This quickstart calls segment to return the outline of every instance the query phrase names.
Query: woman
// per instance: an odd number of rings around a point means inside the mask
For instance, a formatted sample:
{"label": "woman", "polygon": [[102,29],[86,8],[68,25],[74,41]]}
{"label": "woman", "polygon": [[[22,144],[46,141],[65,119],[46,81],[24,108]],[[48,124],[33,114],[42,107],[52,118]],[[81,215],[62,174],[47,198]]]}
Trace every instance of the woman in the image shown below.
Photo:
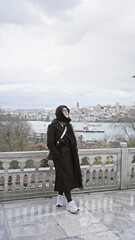
{"label": "woman", "polygon": [[[56,109],[55,115],[56,113],[56,117],[48,127],[47,136],[47,145],[50,151],[53,156],[53,159],[56,173],[55,184],[55,188],[54,190],[59,192],[58,196],[57,197],[57,202],[56,206],[62,206],[63,204],[63,196],[62,198],[63,193],[64,193],[68,202],[68,210],[73,213],[78,211],[79,209],[76,204],[72,199],[71,194],[71,190],[75,188],[82,188],[82,177],[79,162],[77,146],[76,138],[75,137],[72,126],[70,123],[71,119],[69,117],[69,113],[70,111],[67,106],[61,105]],[[66,131],[63,137],[61,138],[62,135],[65,129],[66,126]]]}

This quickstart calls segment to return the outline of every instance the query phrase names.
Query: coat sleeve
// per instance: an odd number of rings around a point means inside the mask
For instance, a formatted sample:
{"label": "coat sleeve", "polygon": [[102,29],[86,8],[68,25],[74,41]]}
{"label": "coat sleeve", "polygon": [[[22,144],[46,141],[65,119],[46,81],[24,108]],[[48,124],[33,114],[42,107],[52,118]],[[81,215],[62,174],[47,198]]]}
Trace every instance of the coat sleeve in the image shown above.
{"label": "coat sleeve", "polygon": [[48,147],[50,151],[53,156],[57,155],[57,151],[58,153],[56,146],[55,141],[56,143],[55,137],[56,131],[54,127],[50,124],[48,127],[47,134],[47,147]]}

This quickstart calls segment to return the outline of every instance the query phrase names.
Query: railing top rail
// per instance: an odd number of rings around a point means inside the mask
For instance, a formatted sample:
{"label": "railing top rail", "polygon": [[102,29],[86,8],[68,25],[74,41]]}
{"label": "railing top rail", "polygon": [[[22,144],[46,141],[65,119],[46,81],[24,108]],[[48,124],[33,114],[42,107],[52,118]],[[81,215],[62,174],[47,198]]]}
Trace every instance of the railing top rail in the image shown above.
{"label": "railing top rail", "polygon": [[21,151],[23,152],[19,151],[21,152],[0,152],[0,159],[10,158],[11,159],[15,157],[18,158],[25,158],[32,157],[34,158],[39,157],[43,157],[47,156],[48,152],[49,151]]}
{"label": "railing top rail", "polygon": [[[45,158],[47,156],[48,152],[47,150],[45,151],[28,151],[12,152],[0,152],[0,160],[6,159],[21,158],[19,159],[28,158],[34,158],[32,159],[39,158]],[[80,156],[83,155],[91,155],[108,154],[118,154],[120,152],[121,148],[108,148],[104,149],[79,149],[78,152]],[[130,152],[135,152],[135,148],[129,148]]]}
{"label": "railing top rail", "polygon": [[118,148],[108,148],[110,149],[107,148],[105,149],[80,149],[78,150],[79,154],[80,155],[85,153],[86,154],[97,154],[112,153],[117,153],[122,149]]}
{"label": "railing top rail", "polygon": [[[46,153],[49,151],[47,150],[43,150],[39,151],[25,151],[11,152],[0,152],[0,156],[5,155],[10,155],[8,154],[12,155],[17,154],[15,155],[28,154],[33,154],[31,153],[38,154]],[[81,153],[82,152],[91,152],[96,151],[94,152],[101,151],[101,152],[108,151],[117,151],[121,148],[106,148],[102,149],[98,148],[100,149],[79,149],[77,150]],[[135,150],[135,148],[130,148],[128,149]]]}

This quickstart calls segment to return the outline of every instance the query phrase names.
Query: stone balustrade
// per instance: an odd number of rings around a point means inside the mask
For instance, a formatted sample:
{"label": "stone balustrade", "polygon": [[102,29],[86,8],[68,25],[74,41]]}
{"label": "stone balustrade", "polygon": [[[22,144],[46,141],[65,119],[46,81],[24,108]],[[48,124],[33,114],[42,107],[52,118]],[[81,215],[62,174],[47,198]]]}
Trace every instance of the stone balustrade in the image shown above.
{"label": "stone balustrade", "polygon": [[[0,200],[2,201],[14,199],[19,199],[35,197],[51,196],[55,194],[54,190],[55,170],[52,161],[47,161],[46,159],[48,152],[46,151],[32,151],[28,152],[0,152]],[[85,192],[111,190],[133,188],[135,188],[135,148],[127,148],[127,143],[120,143],[120,148],[104,149],[85,149],[79,150],[79,157],[83,179],[83,184],[84,190],[79,190],[77,189],[73,192],[78,192],[82,191]]]}

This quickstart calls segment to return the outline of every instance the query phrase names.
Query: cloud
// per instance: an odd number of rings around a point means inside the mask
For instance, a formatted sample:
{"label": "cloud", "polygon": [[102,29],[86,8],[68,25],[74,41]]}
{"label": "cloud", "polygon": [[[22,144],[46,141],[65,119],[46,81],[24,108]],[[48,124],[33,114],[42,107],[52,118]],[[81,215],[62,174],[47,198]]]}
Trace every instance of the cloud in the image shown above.
{"label": "cloud", "polygon": [[8,0],[1,0],[0,3],[0,23],[13,24],[25,24],[32,21],[33,18],[34,20],[34,17],[32,13],[32,10],[26,1]]}
{"label": "cloud", "polygon": [[47,16],[43,18],[49,21],[49,18],[46,17],[55,18],[64,17],[64,12],[68,11],[73,8],[77,5],[79,4],[80,0],[37,0],[20,0],[22,1],[14,0],[1,0],[0,3],[0,23],[19,24],[25,24],[34,23],[38,22],[42,20],[43,15]]}
{"label": "cloud", "polygon": [[72,9],[81,2],[80,1],[80,0],[51,0],[52,1],[48,0],[37,0],[39,1],[33,0],[29,0],[33,5],[38,6],[38,7],[43,9],[45,13],[45,14],[53,16],[57,15],[55,16],[59,17],[60,15],[60,13],[62,13],[66,11],[68,11]]}
{"label": "cloud", "polygon": [[9,101],[12,105],[20,95],[20,102],[17,104],[29,104],[44,103],[45,99],[47,103],[51,105],[59,103],[64,100],[68,103],[76,102],[80,100],[84,105],[98,103],[104,104],[108,102],[110,103],[118,100],[124,103],[132,103],[135,97],[134,88],[134,80],[130,77],[135,74],[134,69],[135,57],[134,41],[135,43],[135,17],[134,12],[135,2],[132,0],[127,1],[125,0],[114,1],[102,0],[84,0],[78,1],[74,0],[38,0],[24,0],[20,1],[16,0],[1,0],[0,5],[0,81],[1,104],[7,103],[6,95],[10,96]]}

